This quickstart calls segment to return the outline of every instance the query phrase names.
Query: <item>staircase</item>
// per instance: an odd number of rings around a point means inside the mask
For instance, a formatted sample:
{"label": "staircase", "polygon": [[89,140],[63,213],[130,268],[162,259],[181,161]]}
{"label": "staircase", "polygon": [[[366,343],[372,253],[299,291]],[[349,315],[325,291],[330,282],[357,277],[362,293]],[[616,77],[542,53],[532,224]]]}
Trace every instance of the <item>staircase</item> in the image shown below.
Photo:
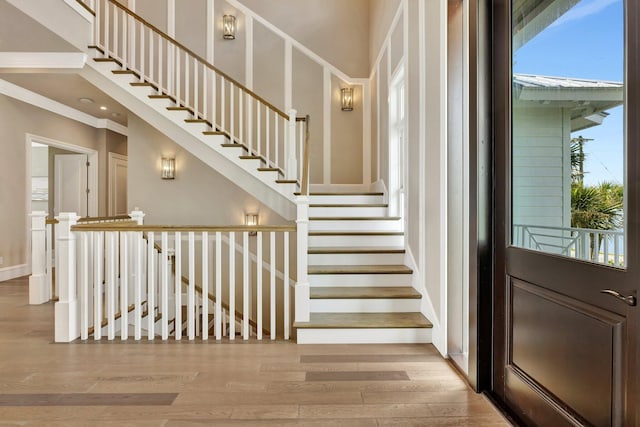
{"label": "staircase", "polygon": [[431,323],[420,313],[421,295],[412,285],[412,270],[404,264],[405,251],[401,217],[388,217],[383,193],[312,193],[310,206],[308,271],[310,286],[310,322],[295,322],[298,343],[402,343],[431,342]]}

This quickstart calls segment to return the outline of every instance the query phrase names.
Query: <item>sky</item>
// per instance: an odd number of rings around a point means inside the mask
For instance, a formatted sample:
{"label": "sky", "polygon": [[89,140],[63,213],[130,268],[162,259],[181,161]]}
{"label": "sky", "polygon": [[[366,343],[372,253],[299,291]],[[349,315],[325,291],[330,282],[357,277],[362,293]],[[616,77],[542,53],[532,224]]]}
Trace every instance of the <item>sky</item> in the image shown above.
{"label": "sky", "polygon": [[[623,18],[623,0],[583,0],[513,54],[513,67],[515,73],[582,78],[620,82],[624,81]],[[582,136],[593,140],[585,144],[584,148],[586,155],[584,184],[593,185],[606,181],[623,184],[623,155],[624,151],[623,108],[621,106],[608,111],[611,115],[605,119],[602,125],[574,133],[572,137]]]}

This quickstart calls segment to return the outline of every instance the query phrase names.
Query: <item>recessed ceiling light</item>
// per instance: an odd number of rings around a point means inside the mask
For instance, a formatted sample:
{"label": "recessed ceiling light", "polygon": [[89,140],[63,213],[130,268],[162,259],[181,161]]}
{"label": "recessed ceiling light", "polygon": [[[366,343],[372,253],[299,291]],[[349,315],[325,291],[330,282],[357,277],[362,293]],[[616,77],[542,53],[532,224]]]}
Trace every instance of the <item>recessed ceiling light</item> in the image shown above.
{"label": "recessed ceiling light", "polygon": [[86,104],[90,104],[94,103],[94,100],[90,98],[84,97],[79,98],[79,100],[80,102]]}
{"label": "recessed ceiling light", "polygon": [[108,108],[105,106],[100,106],[100,110],[106,111]]}

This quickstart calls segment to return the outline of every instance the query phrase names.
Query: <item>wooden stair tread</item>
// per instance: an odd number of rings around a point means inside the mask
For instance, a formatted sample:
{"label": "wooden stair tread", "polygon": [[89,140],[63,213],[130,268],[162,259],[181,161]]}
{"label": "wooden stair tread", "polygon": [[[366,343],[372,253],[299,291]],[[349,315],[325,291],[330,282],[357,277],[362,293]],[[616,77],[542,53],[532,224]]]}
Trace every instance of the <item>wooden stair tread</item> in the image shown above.
{"label": "wooden stair tread", "polygon": [[309,248],[308,254],[391,254],[406,253],[405,249],[399,248],[370,247],[369,247],[320,247],[316,248]]}
{"label": "wooden stair tread", "polygon": [[312,329],[323,328],[341,329],[394,328],[432,328],[433,326],[422,313],[414,312],[407,313],[311,313],[309,322],[294,322],[294,327],[301,329]]}
{"label": "wooden stair tread", "polygon": [[[224,132],[220,131],[202,131],[203,135],[213,135],[224,136],[225,134]],[[223,146],[227,145],[228,144],[223,144]],[[232,145],[236,145],[238,144],[234,144]]]}
{"label": "wooden stair tread", "polygon": [[396,221],[401,219],[401,217],[310,217],[309,220],[312,221]]}
{"label": "wooden stair tread", "polygon": [[411,274],[414,272],[410,268],[404,265],[310,265],[308,268],[308,274],[313,275],[344,274]]}
{"label": "wooden stair tread", "polygon": [[258,168],[258,171],[268,172],[273,171],[273,172],[277,172],[280,170],[277,168],[271,168],[266,167],[262,168]]}
{"label": "wooden stair tread", "polygon": [[186,111],[190,112],[194,111],[191,108],[182,106],[170,106],[166,108],[168,109],[166,110],[173,111]]}
{"label": "wooden stair tread", "polygon": [[421,299],[422,297],[418,291],[411,287],[310,287],[310,299]]}
{"label": "wooden stair tread", "polygon": [[382,231],[313,231],[308,233],[310,237],[311,236],[400,236],[404,235],[404,232]]}
{"label": "wooden stair tread", "polygon": [[299,182],[296,180],[276,180],[276,183],[281,184],[296,184]]}
{"label": "wooden stair tread", "polygon": [[154,94],[153,95],[149,95],[147,96],[151,99],[174,99],[170,96],[165,94]]}
{"label": "wooden stair tread", "polygon": [[241,159],[244,160],[260,160],[264,159],[260,156],[252,155],[243,155],[238,157]]}
{"label": "wooden stair tread", "polygon": [[185,123],[208,123],[208,121],[204,119],[194,118],[192,119],[184,119]]}

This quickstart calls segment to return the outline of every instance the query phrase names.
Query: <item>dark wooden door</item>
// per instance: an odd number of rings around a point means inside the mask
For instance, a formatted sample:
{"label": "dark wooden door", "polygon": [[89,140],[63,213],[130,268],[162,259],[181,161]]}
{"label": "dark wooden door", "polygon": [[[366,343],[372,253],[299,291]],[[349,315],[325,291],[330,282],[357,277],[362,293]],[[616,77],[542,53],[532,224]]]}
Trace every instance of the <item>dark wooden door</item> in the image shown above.
{"label": "dark wooden door", "polygon": [[[636,303],[640,284],[640,149],[640,69],[639,65],[640,15],[637,1],[551,0],[497,0],[493,2],[494,78],[495,246],[493,392],[526,425],[552,426],[577,425],[612,426],[640,426],[639,401],[639,308]],[[614,196],[606,201],[607,187],[622,195],[619,207]],[[610,187],[602,186],[596,174],[605,174]],[[597,170],[601,164],[610,175]]]}

